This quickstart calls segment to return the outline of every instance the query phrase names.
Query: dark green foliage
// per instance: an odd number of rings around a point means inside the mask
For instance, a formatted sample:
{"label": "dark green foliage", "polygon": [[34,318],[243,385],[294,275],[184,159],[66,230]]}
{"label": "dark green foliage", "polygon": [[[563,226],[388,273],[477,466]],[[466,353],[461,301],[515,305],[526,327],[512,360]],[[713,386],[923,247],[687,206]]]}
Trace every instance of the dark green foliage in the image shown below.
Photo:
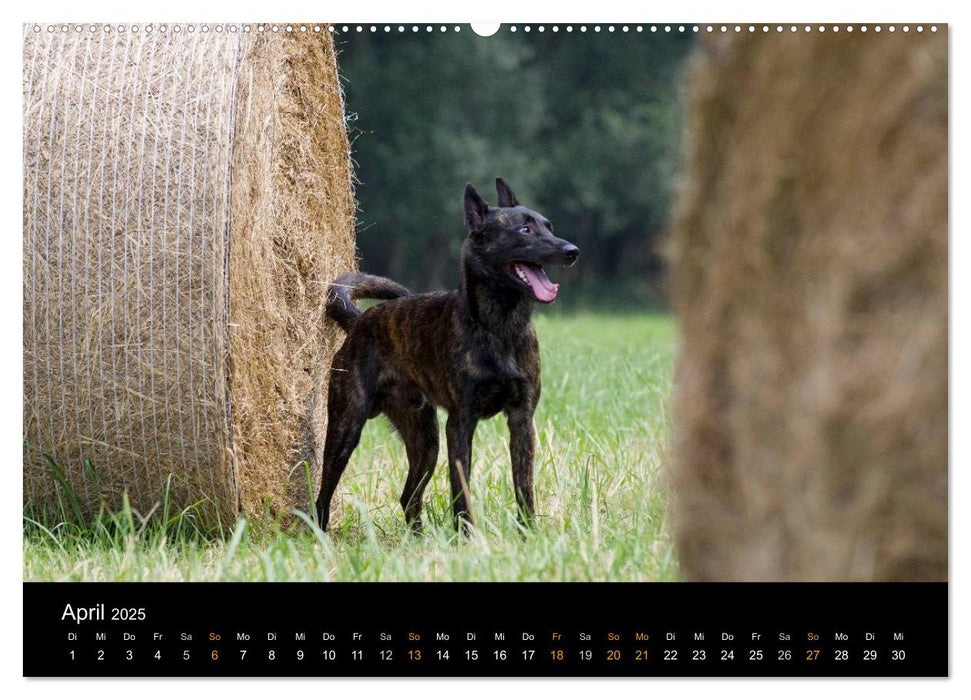
{"label": "dark green foliage", "polygon": [[352,34],[337,38],[359,184],[359,241],[363,270],[391,277],[416,290],[454,288],[458,281],[458,251],[463,238],[462,190],[467,180],[490,192],[495,176],[506,177],[523,203],[549,215],[560,234],[577,244],[582,252],[580,264],[555,276],[565,284],[562,299],[568,306],[663,304],[663,265],[659,243],[666,229],[681,140],[681,73],[691,42],[689,36],[628,32],[508,32],[482,39],[465,27],[460,32]]}

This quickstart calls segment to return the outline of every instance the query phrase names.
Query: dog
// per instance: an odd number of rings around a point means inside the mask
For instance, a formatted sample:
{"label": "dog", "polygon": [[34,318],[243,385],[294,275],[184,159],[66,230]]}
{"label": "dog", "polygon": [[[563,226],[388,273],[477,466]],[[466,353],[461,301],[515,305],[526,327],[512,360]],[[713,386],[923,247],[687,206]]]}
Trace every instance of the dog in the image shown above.
{"label": "dog", "polygon": [[[544,215],[520,205],[506,181],[497,177],[498,207],[490,207],[470,183],[463,192],[466,235],[461,252],[461,286],[455,291],[414,295],[390,279],[359,273],[345,274],[332,283],[325,311],[347,334],[331,365],[328,399],[328,423],[322,462],[322,481],[316,504],[319,527],[327,529],[332,497],[367,420],[384,413],[405,443],[409,469],[400,500],[406,522],[416,534],[421,530],[422,496],[436,466],[439,444],[436,406],[447,410],[446,435],[454,527],[467,531],[471,521],[468,510],[473,435],[478,422],[504,412],[508,422],[513,483],[520,522],[525,528],[534,522],[533,468],[535,447],[533,416],[541,394],[539,345],[530,319],[534,303],[553,303],[559,287],[549,280],[543,265],[573,266],[580,254],[577,246],[553,235],[553,226]],[[362,298],[386,300],[362,312],[353,302]]]}

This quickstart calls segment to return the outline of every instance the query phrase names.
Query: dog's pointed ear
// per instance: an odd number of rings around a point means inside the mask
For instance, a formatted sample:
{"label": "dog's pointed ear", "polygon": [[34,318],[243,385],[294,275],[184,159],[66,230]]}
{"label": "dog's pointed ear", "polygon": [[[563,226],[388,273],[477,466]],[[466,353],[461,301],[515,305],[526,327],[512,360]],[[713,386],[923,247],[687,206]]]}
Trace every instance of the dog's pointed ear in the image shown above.
{"label": "dog's pointed ear", "polygon": [[498,207],[514,207],[519,205],[519,203],[511,189],[503,179],[500,177],[496,179],[496,188],[498,196]]}
{"label": "dog's pointed ear", "polygon": [[466,184],[464,196],[464,205],[466,224],[469,231],[474,231],[479,229],[483,225],[488,214],[489,206],[479,194],[471,183]]}

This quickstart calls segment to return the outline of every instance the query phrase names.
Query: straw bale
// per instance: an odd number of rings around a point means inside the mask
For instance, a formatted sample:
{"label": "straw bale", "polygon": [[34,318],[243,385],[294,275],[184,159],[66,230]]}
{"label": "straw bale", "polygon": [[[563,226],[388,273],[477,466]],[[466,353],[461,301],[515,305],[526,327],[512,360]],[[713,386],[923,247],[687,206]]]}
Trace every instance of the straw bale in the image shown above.
{"label": "straw bale", "polygon": [[672,479],[676,540],[685,577],[694,580],[943,580],[947,578],[947,40],[945,27],[936,33],[822,33],[715,37],[702,45],[692,73],[687,177],[672,238],[676,307],[684,330],[674,398],[675,442]]}
{"label": "straw bale", "polygon": [[120,507],[123,492],[140,513],[152,512],[167,491],[170,514],[194,504],[207,522],[234,517],[240,507],[253,511],[306,507],[309,493],[302,461],[317,469],[315,457],[324,431],[325,372],[338,333],[322,316],[327,281],[354,266],[353,203],[348,143],[332,41],[326,31],[258,32],[257,27],[185,25],[137,31],[85,25],[82,32],[36,31],[28,24],[24,37],[24,499],[40,514],[72,492],[86,512]]}

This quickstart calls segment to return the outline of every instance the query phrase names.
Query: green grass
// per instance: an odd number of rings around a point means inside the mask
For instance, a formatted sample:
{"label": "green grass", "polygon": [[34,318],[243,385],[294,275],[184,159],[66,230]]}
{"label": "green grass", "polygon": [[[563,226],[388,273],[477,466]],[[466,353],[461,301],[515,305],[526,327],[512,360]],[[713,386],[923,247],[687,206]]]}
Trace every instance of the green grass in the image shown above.
{"label": "green grass", "polygon": [[676,580],[678,569],[667,525],[663,466],[670,432],[669,400],[676,335],[674,321],[667,316],[537,315],[536,321],[543,358],[543,395],[536,417],[538,436],[536,475],[537,524],[535,530],[524,534],[516,522],[508,454],[508,436],[502,416],[479,424],[473,446],[472,507],[477,529],[469,540],[455,536],[452,527],[444,444],[440,447],[439,466],[425,496],[425,535],[415,539],[406,530],[398,501],[407,468],[403,448],[384,418],[369,422],[338,491],[340,503],[330,532],[322,534],[302,512],[286,530],[274,522],[241,520],[221,533],[201,533],[184,513],[143,520],[129,508],[99,517],[83,527],[66,522],[47,528],[25,513],[24,580],[149,581],[269,580],[436,581],[543,581]]}

